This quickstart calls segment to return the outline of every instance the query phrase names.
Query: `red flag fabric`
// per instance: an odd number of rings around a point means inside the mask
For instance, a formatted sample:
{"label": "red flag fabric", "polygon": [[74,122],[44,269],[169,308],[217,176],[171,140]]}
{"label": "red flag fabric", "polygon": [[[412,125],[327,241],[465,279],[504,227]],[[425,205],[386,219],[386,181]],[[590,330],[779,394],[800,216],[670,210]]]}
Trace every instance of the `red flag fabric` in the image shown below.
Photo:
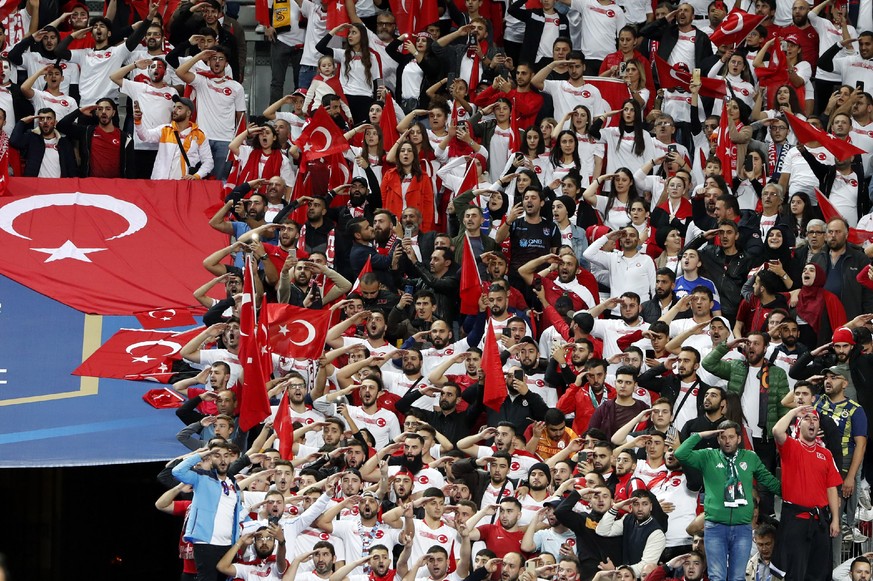
{"label": "red flag fabric", "polygon": [[204,218],[205,211],[220,194],[220,181],[177,180],[75,179],[9,178],[10,195],[0,198],[0,272],[27,287],[82,312],[109,315],[125,315],[177,305],[192,305],[191,291],[202,284],[202,259],[226,243],[226,237],[212,229]]}
{"label": "red flag fabric", "polygon": [[[136,380],[147,379],[166,384],[172,374],[172,359],[190,340],[191,336],[165,331],[130,329],[120,329],[74,370],[72,375]],[[198,328],[197,333],[201,332],[203,328]]]}
{"label": "red flag fabric", "polygon": [[7,152],[0,156],[0,198],[9,194],[9,167],[10,163],[9,154],[9,148],[7,148]]}
{"label": "red flag fabric", "polygon": [[[350,147],[341,130],[337,126],[323,107],[319,107],[312,116],[310,122],[303,130],[296,143],[302,152],[301,157],[308,161],[324,158],[329,155],[344,152]],[[301,166],[305,163],[301,159]]]}
{"label": "red flag fabric", "polygon": [[[816,188],[815,192],[819,207],[825,222],[829,222],[831,219],[843,217],[833,206],[830,202],[828,197],[823,194],[820,190]],[[848,241],[854,244],[863,245],[868,241],[873,240],[873,232],[850,227],[849,230]]]}
{"label": "red flag fabric", "polygon": [[868,153],[847,141],[835,137],[822,130],[815,127],[788,111],[783,111],[798,141],[804,144],[807,144],[814,141],[818,143],[834,155],[837,160],[843,160],[851,158],[857,155]]}
{"label": "red flag fabric", "polygon": [[708,97],[719,99],[726,97],[728,93],[727,86],[725,80],[720,78],[701,77],[701,86],[699,90],[699,96]]}
{"label": "red flag fabric", "polygon": [[474,160],[470,160],[467,165],[467,167],[462,181],[457,192],[458,195],[468,191],[477,189],[479,182],[478,173],[475,162]]}
{"label": "red flag fabric", "polygon": [[727,114],[721,116],[717,137],[716,156],[721,161],[722,167],[722,174],[727,183],[732,183],[733,177],[733,168],[736,164],[736,157],[731,155],[736,147],[732,142],[729,135],[729,122]]}
{"label": "red flag fabric", "polygon": [[691,79],[691,74],[685,71],[679,70],[673,67],[662,58],[656,54],[653,59],[658,76],[659,87],[668,90],[680,88],[684,90],[688,90]]}
{"label": "red flag fabric", "polygon": [[[692,78],[691,73],[674,67],[669,64],[656,54],[654,60],[659,79],[660,87],[668,90],[681,89],[685,91],[690,91],[690,85]],[[699,95],[704,97],[719,98],[724,98],[727,94],[727,89],[725,81],[719,78],[700,77],[701,84]]]}
{"label": "red flag fabric", "polygon": [[379,125],[382,131],[384,147],[386,151],[390,150],[399,139],[399,134],[397,130],[397,119],[394,100],[391,94],[387,92],[385,103]]}
{"label": "red flag fabric", "polygon": [[[325,3],[326,21],[326,27],[328,31],[340,25],[350,23],[351,21],[348,14],[344,0],[329,0]],[[347,36],[347,30],[343,30],[337,35],[343,37]]]}
{"label": "red flag fabric", "polygon": [[425,31],[428,25],[438,22],[440,18],[438,9],[437,0],[419,0],[415,3],[418,10],[414,24],[417,32]]}
{"label": "red flag fabric", "polygon": [[269,8],[266,0],[255,0],[255,17],[257,22],[262,25],[268,27],[272,25],[269,12]]}
{"label": "red flag fabric", "polygon": [[489,321],[485,334],[485,340],[481,363],[485,378],[483,402],[485,406],[495,411],[499,409],[506,398],[508,394],[502,363],[492,323]]}
{"label": "red flag fabric", "polygon": [[[627,84],[622,80],[613,78],[599,77],[585,77],[586,84],[594,85],[600,92],[603,99],[608,103],[611,110],[617,110],[621,109],[625,101],[631,97]],[[611,124],[617,123],[618,115],[609,119]],[[583,85],[582,90],[582,95],[585,96],[585,90]]]}
{"label": "red flag fabric", "polygon": [[19,2],[16,0],[0,0],[0,20],[6,19],[9,15],[13,13],[18,7]]}
{"label": "red flag fabric", "polygon": [[175,307],[171,308],[158,309],[136,313],[136,317],[144,329],[153,329],[170,328],[188,326],[196,324],[195,320],[187,307]]}
{"label": "red flag fabric", "polygon": [[780,86],[789,83],[788,73],[785,64],[786,60],[786,56],[781,47],[778,37],[770,52],[770,59],[767,67],[757,67],[753,70],[758,79],[760,86],[766,88],[767,92],[767,100],[770,107],[772,107],[775,101],[776,89]]}
{"label": "red flag fabric", "polygon": [[289,460],[293,459],[293,425],[290,414],[289,399],[287,389],[283,393],[274,421],[274,429],[279,438],[279,450],[281,458],[285,460]]}
{"label": "red flag fabric", "polygon": [[469,236],[465,236],[464,241],[464,249],[462,255],[460,279],[460,313],[466,315],[475,315],[479,313],[479,302],[482,292],[482,284],[476,259],[474,254]]}
{"label": "red flag fabric", "polygon": [[518,122],[518,116],[516,113],[516,99],[513,99],[512,104],[512,113],[510,117],[510,126],[511,132],[509,140],[509,151],[512,153],[520,151],[522,146],[521,141],[521,134]]}
{"label": "red flag fabric", "polygon": [[764,19],[763,15],[752,14],[734,7],[710,36],[710,40],[716,47],[724,45],[736,45],[742,42]]}
{"label": "red flag fabric", "polygon": [[350,294],[356,292],[360,285],[360,281],[363,276],[368,273],[372,272],[371,257],[368,258],[365,264],[362,268],[351,290],[350,289]]}
{"label": "red flag fabric", "polygon": [[239,358],[243,371],[243,386],[241,391],[240,414],[240,426],[242,430],[247,431],[260,423],[269,416],[271,411],[267,394],[266,383],[270,375],[272,364],[271,356],[268,346],[267,323],[265,302],[259,312],[255,306],[256,296],[254,281],[254,267],[251,256],[247,254],[244,272],[243,298],[240,308],[240,341]]}
{"label": "red flag fabric", "polygon": [[[243,168],[241,167],[238,159],[232,151],[228,150],[225,161],[226,166],[228,164],[232,167],[223,186],[222,202],[227,195],[239,184]],[[235,135],[236,136],[247,130],[247,120],[245,115],[242,115],[237,125]],[[266,189],[263,187],[262,191]]]}
{"label": "red flag fabric", "polygon": [[323,354],[325,342],[331,319],[331,312],[327,310],[316,310],[298,307],[286,304],[270,303],[266,307],[270,343],[274,353],[288,357],[304,359],[317,359]]}
{"label": "red flag fabric", "polygon": [[182,406],[186,400],[183,396],[169,388],[163,387],[149,390],[142,396],[144,401],[149,404],[158,409],[169,409],[178,408]]}
{"label": "red flag fabric", "polygon": [[389,4],[391,8],[391,12],[395,15],[397,28],[399,34],[407,34],[412,35],[418,32],[424,31],[428,25],[439,21],[439,15],[436,0],[389,0]]}

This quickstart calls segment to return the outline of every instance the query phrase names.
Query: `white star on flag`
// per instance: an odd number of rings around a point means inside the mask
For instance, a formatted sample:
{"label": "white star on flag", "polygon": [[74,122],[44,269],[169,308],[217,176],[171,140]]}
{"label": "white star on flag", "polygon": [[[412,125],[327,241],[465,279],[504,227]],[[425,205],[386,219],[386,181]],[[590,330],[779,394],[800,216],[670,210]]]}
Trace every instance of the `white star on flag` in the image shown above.
{"label": "white star on flag", "polygon": [[107,250],[104,248],[79,248],[72,241],[68,240],[58,248],[32,248],[32,250],[50,255],[44,262],[46,263],[66,259],[72,259],[90,263],[93,261],[86,254]]}

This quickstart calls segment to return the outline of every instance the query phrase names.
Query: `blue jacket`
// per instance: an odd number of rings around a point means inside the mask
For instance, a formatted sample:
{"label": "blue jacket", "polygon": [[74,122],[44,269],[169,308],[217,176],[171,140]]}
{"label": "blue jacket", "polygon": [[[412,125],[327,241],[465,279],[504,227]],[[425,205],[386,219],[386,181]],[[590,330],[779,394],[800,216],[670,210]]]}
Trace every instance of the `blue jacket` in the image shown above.
{"label": "blue jacket", "polygon": [[[213,534],[217,510],[222,489],[222,483],[218,480],[213,472],[208,473],[195,471],[193,467],[202,460],[199,454],[194,454],[177,465],[172,471],[173,476],[181,482],[193,486],[194,494],[186,527],[183,538],[188,542],[209,542]],[[237,503],[234,511],[232,533],[232,543],[236,543],[239,533],[238,525],[242,511],[238,486],[234,481],[233,485],[237,495]]]}

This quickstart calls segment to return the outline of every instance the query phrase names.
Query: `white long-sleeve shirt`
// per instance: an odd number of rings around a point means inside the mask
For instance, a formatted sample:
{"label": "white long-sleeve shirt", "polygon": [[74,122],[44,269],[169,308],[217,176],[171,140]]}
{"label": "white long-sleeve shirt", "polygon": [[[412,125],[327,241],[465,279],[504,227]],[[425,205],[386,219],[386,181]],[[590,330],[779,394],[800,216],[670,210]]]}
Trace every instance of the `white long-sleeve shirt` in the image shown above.
{"label": "white long-sleeve shirt", "polygon": [[642,303],[654,296],[655,290],[656,268],[653,260],[647,255],[639,253],[627,258],[623,253],[617,252],[608,253],[600,249],[609,241],[605,235],[596,240],[584,251],[583,256],[591,262],[609,271],[609,279],[610,295],[614,297],[620,296],[626,292],[634,292],[639,295]]}

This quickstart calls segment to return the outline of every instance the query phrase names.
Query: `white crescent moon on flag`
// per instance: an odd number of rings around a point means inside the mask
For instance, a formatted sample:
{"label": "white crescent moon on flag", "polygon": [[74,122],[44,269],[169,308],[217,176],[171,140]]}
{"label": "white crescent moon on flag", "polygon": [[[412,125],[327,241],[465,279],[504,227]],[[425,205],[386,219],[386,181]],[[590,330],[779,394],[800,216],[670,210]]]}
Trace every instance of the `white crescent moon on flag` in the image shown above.
{"label": "white crescent moon on flag", "polygon": [[348,183],[351,177],[351,173],[348,167],[345,163],[337,164],[337,166],[343,175],[343,179],[342,183]]}
{"label": "white crescent moon on flag", "polygon": [[172,341],[157,340],[155,341],[148,341],[138,342],[130,345],[124,350],[128,353],[132,355],[133,350],[141,347],[153,345],[160,345],[169,348],[171,351],[164,356],[173,355],[180,351],[182,347],[180,344]]}
{"label": "white crescent moon on flag", "polygon": [[109,211],[123,217],[128,223],[128,227],[124,232],[106,239],[111,240],[131,235],[144,227],[148,220],[146,213],[134,204],[107,195],[76,192],[77,193],[37,195],[14,201],[0,208],[0,229],[14,236],[27,240],[33,239],[16,231],[13,224],[16,218],[31,211],[56,206],[86,206],[95,207]]}
{"label": "white crescent moon on flag", "polygon": [[299,324],[304,326],[307,330],[307,336],[305,342],[298,342],[290,339],[290,342],[298,346],[303,346],[307,345],[313,341],[316,335],[316,331],[313,325],[307,321],[303,320],[297,320],[291,324]]}
{"label": "white crescent moon on flag", "polygon": [[726,35],[733,34],[741,31],[743,27],[744,22],[743,15],[738,13],[734,13],[737,18],[737,25],[730,29],[726,28],[722,28],[722,33]]}
{"label": "white crescent moon on flag", "polygon": [[172,317],[173,316],[177,314],[175,309],[161,309],[163,310],[159,310],[149,311],[148,313],[149,317],[154,318],[159,318],[155,316],[155,313],[170,313]]}
{"label": "white crescent moon on flag", "polygon": [[313,135],[317,133],[322,133],[325,137],[325,144],[323,148],[316,150],[316,152],[322,152],[327,150],[332,144],[332,138],[328,130],[324,127],[318,127],[313,130]]}

